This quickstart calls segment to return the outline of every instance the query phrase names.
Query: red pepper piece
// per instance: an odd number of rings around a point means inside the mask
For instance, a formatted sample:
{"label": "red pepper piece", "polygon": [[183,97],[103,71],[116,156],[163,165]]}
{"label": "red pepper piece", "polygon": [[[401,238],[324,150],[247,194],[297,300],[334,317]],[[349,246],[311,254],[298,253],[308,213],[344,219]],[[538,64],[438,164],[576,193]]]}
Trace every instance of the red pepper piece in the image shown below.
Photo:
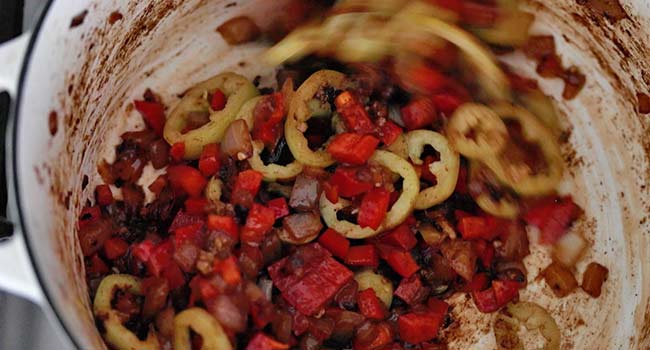
{"label": "red pepper piece", "polygon": [[284,343],[279,342],[268,336],[260,332],[255,335],[247,345],[246,350],[284,350],[289,349],[289,345]]}
{"label": "red pepper piece", "polygon": [[217,173],[220,167],[219,148],[218,144],[213,143],[204,146],[201,154],[199,160],[198,167],[201,172],[205,177],[209,177]]}
{"label": "red pepper piece", "polygon": [[283,121],[285,113],[284,100],[282,93],[274,93],[264,97],[256,106],[253,113],[254,115],[254,123],[252,133],[253,139],[262,141],[268,149],[273,149],[282,135],[283,129]]}
{"label": "red pepper piece", "polygon": [[368,266],[377,267],[379,262],[376,248],[372,245],[362,245],[358,246],[354,246],[349,248],[348,253],[345,258],[345,264],[353,266]]}
{"label": "red pepper piece", "polygon": [[250,169],[239,173],[236,180],[231,197],[231,202],[234,204],[239,204],[249,208],[252,203],[254,198],[257,194],[261,185],[263,179],[263,175],[255,170]]}
{"label": "red pepper piece", "polygon": [[490,241],[497,237],[500,233],[500,223],[496,218],[489,216],[485,217],[477,216],[468,216],[460,219],[458,225],[458,229],[465,240],[466,239],[484,239]]}
{"label": "red pepper piece", "polygon": [[242,229],[241,236],[242,241],[248,243],[253,243],[257,244],[261,243],[266,233],[271,230],[275,221],[275,211],[265,206],[255,203],[254,203],[248,215],[244,228]]}
{"label": "red pepper piece", "polygon": [[339,198],[338,187],[334,185],[327,181],[326,181],[322,183],[323,192],[324,192],[327,199],[332,203],[337,203]]}
{"label": "red pepper piece", "polygon": [[185,242],[191,242],[195,244],[199,243],[200,239],[201,232],[203,227],[203,223],[197,223],[178,228],[174,232],[174,246],[177,247],[181,246]]}
{"label": "red pepper piece", "polygon": [[403,132],[402,128],[393,122],[388,119],[384,124],[379,127],[379,134],[381,141],[384,144],[388,146],[392,145]]}
{"label": "red pepper piece", "polygon": [[515,281],[507,280],[494,280],[492,283],[492,287],[494,291],[497,304],[501,306],[505,305],[517,297],[519,294],[520,283]]}
{"label": "red pepper piece", "polygon": [[[403,277],[407,278],[409,277],[419,270],[419,266],[409,252],[404,252],[393,248],[383,249],[382,257],[389,265],[396,272]],[[382,250],[380,248],[380,253]]]}
{"label": "red pepper piece", "polygon": [[431,174],[430,165],[435,162],[439,160],[437,159],[436,159],[432,156],[425,156],[424,160],[423,158],[423,163],[420,169],[421,169],[420,174],[420,178],[429,182],[429,183],[436,184],[437,182],[437,178],[432,172]]}
{"label": "red pepper piece", "polygon": [[354,133],[342,133],[334,137],[334,138],[327,148],[327,152],[331,154],[334,159],[338,161],[355,165],[360,165],[365,164],[372,155],[379,144],[379,140],[373,136],[369,135],[361,135]]}
{"label": "red pepper piece", "polygon": [[214,271],[222,275],[223,278],[226,283],[232,286],[234,286],[240,283],[242,279],[240,270],[235,257],[231,255],[231,256],[225,259],[221,260],[215,260],[214,265]]}
{"label": "red pepper piece", "polygon": [[403,223],[394,229],[388,232],[383,234],[379,237],[379,241],[383,243],[391,245],[395,247],[400,248],[406,251],[413,249],[417,244],[417,239],[407,224]]}
{"label": "red pepper piece", "polygon": [[491,265],[495,254],[495,250],[493,244],[484,240],[478,240],[474,242],[474,248],[479,259],[484,267],[489,268]]}
{"label": "red pepper piece", "polygon": [[144,263],[148,261],[151,255],[155,245],[151,240],[145,240],[132,246],[132,255],[142,262]]}
{"label": "red pepper piece", "polygon": [[498,310],[501,306],[497,303],[496,298],[495,292],[493,288],[491,288],[481,291],[472,292],[471,294],[475,304],[478,310],[484,313],[490,313]]}
{"label": "red pepper piece", "polygon": [[398,331],[401,339],[409,343],[415,344],[430,340],[436,337],[444,319],[445,315],[431,312],[416,312],[400,315],[397,322],[398,327]]}
{"label": "red pepper piece", "polygon": [[455,95],[447,93],[442,93],[433,96],[432,99],[435,106],[438,111],[447,116],[451,116],[458,107],[465,102],[463,99]]}
{"label": "red pepper piece", "polygon": [[423,287],[422,283],[418,275],[413,274],[411,277],[402,279],[398,287],[395,291],[394,294],[408,304],[412,305],[421,301],[424,295],[422,295]]}
{"label": "red pepper piece", "polygon": [[169,180],[173,188],[181,189],[192,197],[198,197],[202,195],[204,189],[207,184],[207,180],[202,175],[199,170],[189,166],[184,165],[168,166],[167,172]]}
{"label": "red pepper piece", "polygon": [[348,91],[344,91],[336,97],[334,102],[338,113],[340,114],[348,130],[356,132],[356,133],[365,134],[373,133],[375,131],[375,127],[364,107],[352,93]]}
{"label": "red pepper piece", "polygon": [[168,230],[170,233],[181,227],[188,226],[192,224],[199,223],[203,224],[204,222],[203,217],[194,215],[190,215],[184,211],[179,211],[174,218]]}
{"label": "red pepper piece", "polygon": [[400,77],[401,81],[409,85],[410,90],[415,90],[420,93],[428,95],[431,95],[444,89],[449,83],[450,79],[438,70],[426,64],[418,63],[409,66],[405,71],[404,76]]}
{"label": "red pepper piece", "polygon": [[207,207],[209,203],[207,199],[203,198],[188,198],[184,204],[186,213],[190,215],[204,215],[206,211],[206,207]]}
{"label": "red pepper piece", "polygon": [[108,259],[113,260],[122,256],[125,254],[129,247],[128,243],[123,240],[124,239],[118,238],[111,238],[106,240],[103,247],[105,255]]}
{"label": "red pepper piece", "polygon": [[[285,258],[268,267],[268,271],[274,284],[282,293],[283,298],[292,306],[304,315],[313,315],[323,308],[323,306],[333,298],[340,288],[352,279],[353,273],[330,256],[319,244],[315,243],[298,248],[301,249],[292,256]],[[297,253],[306,250],[310,251],[311,259],[303,265],[299,275],[290,269],[292,259],[304,259]]]}
{"label": "red pepper piece", "polygon": [[95,190],[96,194],[97,203],[104,206],[109,205],[113,203],[114,199],[110,186],[107,184],[102,184],[97,186]]}
{"label": "red pepper piece", "polygon": [[216,89],[213,93],[211,98],[210,101],[211,108],[215,111],[219,111],[224,109],[227,101],[227,97],[225,95],[220,89]]}
{"label": "red pepper piece", "polygon": [[376,295],[374,289],[370,288],[362,291],[358,293],[357,299],[357,303],[361,314],[367,318],[371,319],[380,320],[384,319],[387,315],[387,311],[383,303],[379,299]]}
{"label": "red pepper piece", "polygon": [[432,297],[427,301],[427,305],[429,309],[433,312],[437,314],[443,314],[443,315],[447,314],[447,313],[449,309],[449,304],[442,300]]}
{"label": "red pepper piece", "polygon": [[176,162],[180,162],[182,161],[185,154],[185,146],[184,142],[175,142],[170,149],[170,155],[173,161]]}
{"label": "red pepper piece", "polygon": [[487,275],[484,273],[478,273],[473,276],[471,283],[469,283],[467,287],[470,292],[474,292],[481,291],[485,290],[488,286],[489,281],[488,280]]}
{"label": "red pepper piece", "polygon": [[149,258],[146,263],[149,273],[157,277],[159,277],[161,273],[167,266],[171,261],[173,249],[173,245],[171,241],[166,241],[159,244],[154,247]]}
{"label": "red pepper piece", "polygon": [[84,227],[92,222],[101,218],[102,216],[101,210],[99,206],[95,206],[91,207],[87,207],[83,208],[79,216],[78,225],[80,229]]}
{"label": "red pepper piece", "polygon": [[328,228],[319,238],[319,243],[328,250],[335,256],[343,259],[347,256],[350,246],[350,241],[336,231],[330,228]]}
{"label": "red pepper piece", "polygon": [[94,254],[90,259],[90,261],[86,263],[86,273],[90,276],[100,276],[108,273],[109,269],[105,262],[97,255],[99,254]]}
{"label": "red pepper piece", "polygon": [[290,211],[286,200],[284,197],[280,197],[267,201],[266,205],[275,212],[275,216],[276,220],[283,217],[288,215]]}
{"label": "red pepper piece", "polygon": [[428,127],[436,120],[437,116],[435,105],[430,98],[421,97],[410,102],[404,107],[402,107],[401,112],[402,119],[407,129],[412,130]]}
{"label": "red pepper piece", "polygon": [[142,116],[148,126],[153,130],[154,130],[159,137],[163,137],[163,132],[166,119],[164,113],[165,109],[164,105],[156,102],[140,101],[137,100],[133,102],[136,109]]}
{"label": "red pepper piece", "polygon": [[220,294],[218,288],[208,279],[197,275],[190,282],[190,287],[192,291],[192,295],[190,299],[192,304],[193,300],[194,301],[199,299],[205,301],[216,298]]}
{"label": "red pepper piece", "polygon": [[226,233],[234,239],[237,240],[239,239],[239,228],[233,217],[227,216],[209,215],[207,221],[207,225],[209,229],[221,231]]}
{"label": "red pepper piece", "polygon": [[162,275],[167,281],[171,290],[176,289],[181,287],[186,284],[185,277],[179,266],[175,263],[170,263],[163,271]]}
{"label": "red pepper piece", "polygon": [[357,221],[360,227],[369,227],[376,230],[381,224],[386,216],[388,209],[390,198],[390,192],[382,188],[374,188],[369,191],[363,196],[357,219]]}
{"label": "red pepper piece", "polygon": [[541,233],[540,242],[544,244],[554,244],[563,236],[564,236],[574,221],[580,216],[581,210],[573,201],[571,197],[552,198],[542,202],[530,209],[523,218],[527,224],[538,227]]}
{"label": "red pepper piece", "polygon": [[357,169],[353,168],[338,166],[330,179],[331,184],[337,187],[339,195],[345,197],[352,197],[371,190],[374,185],[368,182],[362,181],[357,178]]}

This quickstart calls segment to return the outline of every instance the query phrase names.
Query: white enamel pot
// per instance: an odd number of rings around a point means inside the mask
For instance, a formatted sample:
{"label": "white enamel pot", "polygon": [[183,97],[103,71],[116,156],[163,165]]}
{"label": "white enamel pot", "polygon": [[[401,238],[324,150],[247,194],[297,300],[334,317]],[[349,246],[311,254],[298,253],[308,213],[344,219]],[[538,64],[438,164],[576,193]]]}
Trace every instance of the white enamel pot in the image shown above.
{"label": "white enamel pot", "polygon": [[[105,349],[93,320],[83,272],[83,259],[75,237],[76,217],[100,180],[95,167],[101,158],[110,158],[119,133],[142,125],[142,121],[129,105],[148,87],[160,94],[166,104],[174,104],[178,93],[218,72],[233,70],[252,78],[260,74],[263,86],[271,83],[274,69],[260,64],[258,59],[264,45],[256,43],[230,48],[215,30],[218,24],[245,12],[264,27],[280,9],[283,1],[179,0],[59,0],[51,1],[33,33],[0,47],[0,88],[10,91],[15,101],[6,136],[11,217],[15,230],[13,239],[0,244],[0,287],[39,302],[68,335],[72,349]],[[587,219],[576,226],[591,242],[590,252],[577,267],[578,280],[589,261],[598,261],[611,270],[603,295],[597,300],[579,292],[558,300],[537,276],[549,260],[547,252],[536,248],[526,262],[531,284],[521,299],[538,301],[553,314],[563,333],[563,349],[650,349],[650,127],[650,116],[637,113],[637,94],[650,91],[650,4],[645,0],[624,0],[618,14],[606,13],[589,1],[531,0],[526,6],[537,15],[536,32],[553,34],[565,65],[577,65],[587,76],[587,84],[578,97],[570,101],[561,100],[561,84],[558,80],[538,79],[544,91],[556,97],[570,137],[563,149],[569,168],[563,186],[585,210]],[[490,316],[477,313],[468,299],[455,299],[454,326],[444,334],[451,339],[450,349],[494,349],[494,341],[490,331]],[[518,71],[535,77],[533,63],[514,55]],[[84,22],[71,28],[72,18],[87,10]],[[108,19],[118,11],[123,18],[113,23]]]}

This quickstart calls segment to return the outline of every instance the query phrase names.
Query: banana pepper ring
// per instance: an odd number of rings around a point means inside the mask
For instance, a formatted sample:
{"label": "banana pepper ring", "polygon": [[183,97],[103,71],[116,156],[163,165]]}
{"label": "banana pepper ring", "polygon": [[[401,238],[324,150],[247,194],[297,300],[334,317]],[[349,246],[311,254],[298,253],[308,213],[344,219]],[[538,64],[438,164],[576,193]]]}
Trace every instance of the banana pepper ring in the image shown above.
{"label": "banana pepper ring", "polygon": [[[465,103],[458,108],[453,114],[447,127],[447,133],[449,140],[457,151],[468,158],[480,158],[497,155],[502,151],[507,143],[508,136],[508,132],[504,123],[496,112],[484,105],[475,103]],[[468,136],[471,133],[472,137]]]}
{"label": "banana pepper ring", "polygon": [[253,142],[253,155],[248,160],[251,168],[259,172],[263,175],[265,181],[270,182],[274,182],[277,180],[289,180],[294,178],[302,172],[303,168],[302,164],[296,161],[295,160],[286,166],[274,164],[265,165],[259,155],[262,151],[264,147],[263,143],[257,140]]}
{"label": "banana pepper ring", "polygon": [[[473,195],[474,200],[479,207],[484,211],[495,216],[509,219],[513,219],[517,217],[519,213],[519,207],[518,203],[508,196],[503,196],[497,201],[488,193],[482,193],[476,196]],[[469,171],[470,181],[476,178],[477,169],[481,166],[472,160],[469,165]]]}
{"label": "banana pepper ring", "polygon": [[516,192],[525,196],[533,196],[551,193],[555,190],[563,175],[563,161],[560,149],[553,134],[533,115],[525,109],[508,103],[499,103],[491,107],[503,120],[512,119],[518,121],[521,126],[523,135],[527,141],[538,144],[544,156],[548,169],[542,174],[524,174],[519,170],[521,164],[512,164],[501,156],[487,157],[481,160],[497,177],[501,181],[508,185]]}
{"label": "banana pepper ring", "polygon": [[303,165],[315,167],[326,167],[334,163],[334,160],[329,153],[323,150],[312,151],[308,146],[308,141],[303,135],[306,125],[306,121],[312,117],[312,111],[309,106],[309,103],[321,87],[330,86],[339,89],[343,89],[345,77],[342,73],[330,70],[320,70],[309,77],[299,88],[295,93],[292,98],[287,119],[285,123],[285,138],[290,149],[296,160]]}
{"label": "banana pepper ring", "polygon": [[500,313],[495,320],[494,329],[497,342],[497,346],[499,350],[523,350],[523,345],[517,334],[517,330],[522,322],[527,330],[539,330],[546,342],[541,349],[546,350],[559,350],[561,342],[561,334],[556,322],[547,311],[536,303],[528,302],[520,302],[516,304],[508,304],[507,311],[512,317]]}
{"label": "banana pepper ring", "polygon": [[203,341],[202,350],[232,350],[233,348],[227,335],[217,320],[213,316],[203,309],[194,307],[194,308],[187,309],[175,316],[174,321],[174,333],[173,350],[191,350],[192,346],[190,336],[190,329],[201,336]]}
{"label": "banana pepper ring", "polygon": [[452,148],[448,141],[443,135],[433,131],[425,130],[417,130],[409,132],[406,136],[407,140],[409,157],[413,163],[418,165],[423,163],[420,157],[424,149],[425,145],[431,145],[440,155],[440,161],[434,162],[429,165],[429,169],[433,175],[437,177],[437,184],[421,191],[417,196],[415,204],[415,208],[420,210],[429,208],[446,200],[453,192],[457,182],[460,166],[460,157],[456,151]]}
{"label": "banana pepper ring", "polygon": [[142,295],[140,280],[134,276],[123,274],[113,274],[105,277],[101,282],[98,288],[94,301],[94,313],[97,318],[104,320],[104,326],[105,330],[104,339],[113,347],[119,350],[156,350],[161,348],[156,334],[153,330],[150,330],[145,340],[141,340],[132,332],[122,325],[123,317],[120,312],[112,308],[111,302],[117,290],[125,290],[133,294]]}
{"label": "banana pepper ring", "polygon": [[373,236],[381,232],[395,227],[402,223],[412,211],[416,201],[419,191],[419,180],[414,168],[407,161],[388,151],[376,150],[369,160],[369,162],[378,164],[390,170],[399,174],[403,179],[403,190],[397,201],[393,205],[380,226],[375,230],[368,227],[362,228],[358,225],[344,220],[338,220],[336,212],[350,202],[340,199],[336,204],[331,203],[323,193],[320,198],[320,211],[327,226],[339,232],[346,237],[352,239],[361,239]]}
{"label": "banana pepper ring", "polygon": [[238,120],[241,119],[245,121],[249,131],[252,131],[254,124],[254,111],[256,107],[258,102],[264,97],[262,96],[257,96],[250,99],[243,104],[236,116],[234,120]]}
{"label": "banana pepper ring", "polygon": [[[204,145],[220,141],[227,127],[236,117],[238,112],[245,102],[259,94],[254,85],[246,78],[234,73],[223,73],[201,83],[190,89],[172,111],[164,126],[164,137],[169,144],[180,142],[185,143],[185,159],[195,159],[199,157]],[[210,121],[201,127],[183,134],[182,130],[187,126],[187,114],[194,111],[210,111]],[[227,97],[225,109],[218,111],[211,110],[209,103],[205,97],[206,94],[219,88]]]}

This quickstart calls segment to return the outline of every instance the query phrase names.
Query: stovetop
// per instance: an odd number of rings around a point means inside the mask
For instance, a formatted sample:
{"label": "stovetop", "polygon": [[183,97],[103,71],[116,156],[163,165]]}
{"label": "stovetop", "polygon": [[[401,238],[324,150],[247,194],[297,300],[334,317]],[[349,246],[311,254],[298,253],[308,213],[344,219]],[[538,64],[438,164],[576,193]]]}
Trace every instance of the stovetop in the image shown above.
{"label": "stovetop", "polygon": [[[26,300],[4,293],[0,292],[0,350],[45,350],[55,349],[67,350],[62,344],[60,336],[40,308],[36,305]],[[0,45],[4,42],[21,34],[23,30],[28,31],[35,23],[47,0],[0,0]],[[0,215],[6,212],[7,196],[4,166],[5,162],[4,157],[5,132],[0,132],[0,163],[3,168],[0,172]],[[0,91],[0,130],[5,130],[10,103],[9,95]]]}

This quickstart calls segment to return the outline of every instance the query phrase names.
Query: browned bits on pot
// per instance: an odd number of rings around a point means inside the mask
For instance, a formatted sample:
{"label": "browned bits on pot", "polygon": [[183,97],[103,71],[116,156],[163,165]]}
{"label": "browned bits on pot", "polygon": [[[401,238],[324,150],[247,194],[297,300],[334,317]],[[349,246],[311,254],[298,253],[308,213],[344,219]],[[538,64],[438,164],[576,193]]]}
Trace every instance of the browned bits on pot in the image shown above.
{"label": "browned bits on pot", "polygon": [[245,16],[240,16],[229,20],[217,28],[217,30],[228,44],[233,45],[241,44],[255,40],[260,36],[260,30],[253,20]]}
{"label": "browned bits on pot", "polygon": [[595,298],[597,298],[601,295],[603,283],[607,280],[609,272],[607,268],[595,262],[591,262],[588,266],[584,274],[581,288],[588,294]]}
{"label": "browned bits on pot", "polygon": [[565,99],[569,100],[574,98],[580,92],[584,85],[586,81],[585,75],[580,72],[577,67],[573,66],[564,71],[562,75],[562,79],[564,80],[565,84],[562,96]]}
{"label": "browned bits on pot", "polygon": [[49,129],[51,136],[55,136],[58,130],[58,116],[56,111],[50,111],[48,119],[48,123]]}
{"label": "browned bits on pot", "polygon": [[559,263],[554,262],[546,268],[542,273],[544,279],[557,297],[563,297],[569,294],[579,286],[573,274],[570,270]]}
{"label": "browned bits on pot", "polygon": [[80,25],[84,22],[85,18],[88,13],[88,10],[85,10],[80,13],[72,18],[70,25],[70,28],[72,28],[76,27]]}
{"label": "browned bits on pot", "polygon": [[637,93],[637,109],[639,113],[644,114],[649,114],[650,112],[650,95],[643,93]]}
{"label": "browned bits on pot", "polygon": [[123,19],[123,15],[119,12],[117,11],[113,11],[109,16],[108,21],[111,25],[122,19]]}
{"label": "browned bits on pot", "polygon": [[628,17],[628,16],[625,10],[621,5],[618,0],[577,0],[577,3],[584,6],[591,11],[597,16],[603,16],[615,22]]}

